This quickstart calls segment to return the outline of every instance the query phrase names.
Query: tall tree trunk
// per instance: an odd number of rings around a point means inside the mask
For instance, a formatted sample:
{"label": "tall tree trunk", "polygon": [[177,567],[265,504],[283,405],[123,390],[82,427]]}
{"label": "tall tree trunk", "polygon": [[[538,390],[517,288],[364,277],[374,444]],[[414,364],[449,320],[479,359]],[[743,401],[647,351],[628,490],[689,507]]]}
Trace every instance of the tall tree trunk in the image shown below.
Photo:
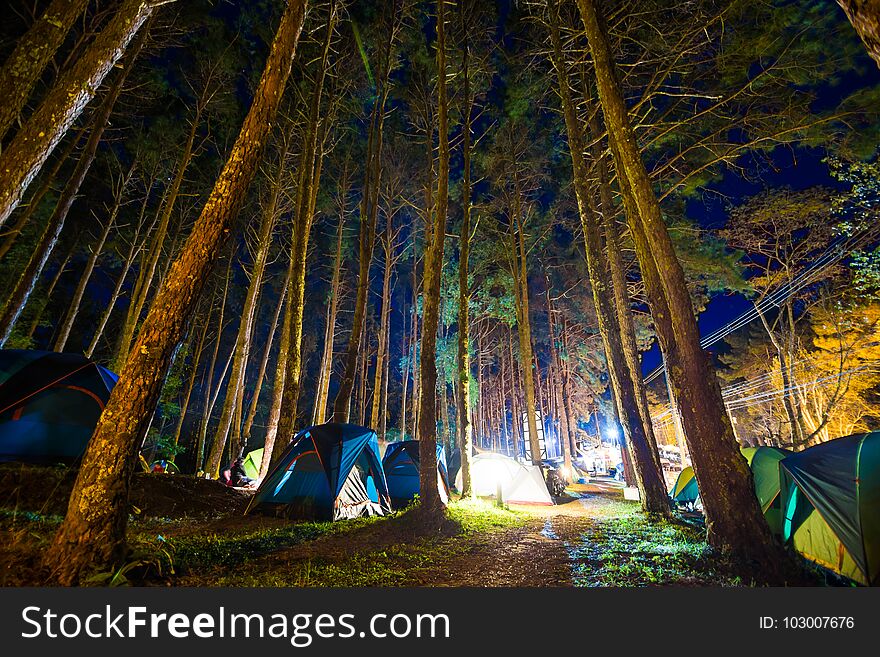
{"label": "tall tree trunk", "polygon": [[252,428],[258,409],[259,401],[265,379],[272,348],[286,297],[287,285],[285,284],[281,289],[279,299],[270,324],[270,330],[263,353],[261,361],[255,381],[255,387],[245,419],[242,431],[243,442],[247,445],[250,441]]}
{"label": "tall tree trunk", "polygon": [[514,283],[516,291],[518,314],[517,321],[521,363],[523,371],[522,381],[524,388],[526,421],[529,433],[529,450],[532,464],[538,465],[542,462],[536,417],[536,402],[534,372],[532,367],[533,359],[529,304],[528,273],[524,234],[524,221],[518,189],[516,195],[514,247]]}
{"label": "tall tree trunk", "polygon": [[205,471],[214,478],[218,477],[223,453],[234,417],[234,412],[243,394],[246,372],[254,329],[254,321],[277,218],[279,214],[279,200],[283,185],[283,178],[286,174],[285,162],[288,151],[289,135],[284,135],[282,139],[283,145],[279,149],[279,157],[267,207],[264,211],[257,240],[256,251],[247,291],[243,304],[241,318],[235,342],[233,364],[219,423],[214,438]]}
{"label": "tall tree trunk", "polygon": [[459,243],[459,263],[458,334],[457,357],[458,367],[456,383],[458,410],[458,432],[460,448],[462,480],[462,496],[474,498],[471,478],[472,437],[470,384],[471,380],[470,351],[470,322],[469,303],[470,299],[469,266],[471,227],[470,217],[471,211],[471,159],[472,155],[471,134],[471,115],[473,108],[473,99],[470,88],[469,57],[470,50],[462,3],[460,13],[465,41],[463,50],[462,71],[464,101],[462,139],[463,167],[462,190],[462,218]]}
{"label": "tall tree trunk", "polygon": [[86,288],[108,237],[115,224],[129,182],[138,161],[134,159],[127,175],[119,181],[115,195],[113,208],[101,234],[96,243],[89,246],[92,250],[83,273],[71,299],[52,349],[57,352],[63,352],[79,310]]}
{"label": "tall tree trunk", "polygon": [[[340,214],[337,229],[337,241],[331,283],[331,296],[326,319],[324,342],[321,364],[321,369],[313,419],[313,424],[323,424],[326,420],[330,380],[332,375],[335,337],[339,298],[341,289],[342,254],[343,236],[345,217],[345,194],[340,205]],[[348,189],[346,184],[343,189]]]}
{"label": "tall tree trunk", "polygon": [[280,442],[276,440],[274,447],[276,454],[292,439],[297,417],[297,406],[300,389],[303,366],[301,350],[307,256],[323,160],[324,141],[328,131],[327,118],[320,115],[323,90],[337,17],[336,3],[332,0],[328,8],[322,54],[312,92],[306,136],[299,164],[298,179],[295,202],[291,255],[291,265],[293,273],[289,286],[285,321],[291,332],[285,364],[286,368],[277,433],[281,438]]}
{"label": "tall tree trunk", "polygon": [[437,380],[436,346],[439,318],[442,273],[447,216],[449,172],[448,108],[446,75],[445,0],[438,0],[436,4],[437,10],[437,67],[439,160],[435,217],[425,255],[423,293],[424,297],[420,371],[420,407],[419,430],[420,480],[420,509],[426,518],[432,518],[441,512],[443,504],[438,491],[436,446],[437,438],[436,407]]}
{"label": "tall tree trunk", "polygon": [[[125,0],[107,25],[95,38],[82,55],[54,86],[38,108],[0,156],[0,227],[4,224],[21,199],[28,186],[71,125],[96,93],[105,77],[123,55],[129,43],[157,6],[156,0]],[[135,61],[131,59],[125,69],[129,70]]]}
{"label": "tall tree trunk", "polygon": [[[370,427],[377,429],[379,425],[379,413],[382,401],[381,397],[384,369],[383,365],[386,357],[386,351],[387,335],[390,329],[389,324],[391,300],[391,281],[395,256],[395,251],[393,224],[393,212],[389,211],[387,218],[385,237],[383,245],[385,261],[383,275],[382,301],[375,373],[374,380]],[[384,434],[380,437],[385,440]]]}
{"label": "tall tree trunk", "polygon": [[880,4],[875,0],[837,0],[863,42],[869,54],[880,68]]}
{"label": "tall tree trunk", "polygon": [[662,349],[667,359],[667,370],[678,400],[706,516],[708,540],[712,545],[764,563],[777,564],[778,551],[755,496],[751,471],[739,451],[711,363],[701,348],[699,332],[681,264],[678,260],[640,153],[617,79],[609,41],[593,0],[577,0],[592,54],[598,90],[630,227]]}
{"label": "tall tree trunk", "polygon": [[0,260],[6,255],[15,243],[24,228],[29,222],[47,194],[52,188],[57,179],[63,165],[71,161],[73,154],[83,135],[88,133],[89,128],[88,124],[80,128],[69,141],[67,145],[59,155],[50,170],[44,173],[41,183],[27,203],[19,208],[19,212],[14,223],[3,235],[4,239],[0,247]]}
{"label": "tall tree trunk", "polygon": [[669,515],[669,507],[666,489],[659,466],[659,459],[654,458],[646,428],[639,410],[633,374],[626,360],[622,335],[624,331],[615,305],[613,280],[602,246],[599,219],[594,211],[584,155],[583,127],[578,120],[565,67],[557,18],[551,11],[551,39],[553,43],[554,60],[566,126],[579,212],[584,239],[589,279],[615,400],[625,437],[624,451],[628,449],[643,508],[648,512]]}
{"label": "tall tree trunk", "polygon": [[191,235],[156,296],[133,349],[112,392],[85,455],[71,495],[67,513],[44,557],[44,562],[60,584],[76,583],[88,569],[106,567],[120,559],[124,552],[130,478],[137,461],[137,448],[153,414],[176,345],[195,306],[205,278],[216,260],[242,204],[263,152],[290,72],[306,9],[306,0],[290,0],[283,15],[250,109],[235,144]]}
{"label": "tall tree trunk", "polygon": [[[91,133],[78,162],[60,197],[36,248],[7,301],[0,318],[0,347],[7,341],[39,278],[46,263],[57,243],[69,212],[76,198],[94,159],[116,102],[122,89],[125,79],[132,68],[147,35],[146,29],[141,34],[136,41],[126,65],[116,78],[96,112]],[[8,149],[0,159],[0,172],[2,172],[6,157],[9,153]],[[2,182],[0,182],[0,198],[3,193]],[[4,174],[0,173],[0,181]]]}
{"label": "tall tree trunk", "polygon": [[395,58],[395,42],[403,17],[398,2],[394,2],[392,8],[391,26],[383,51],[383,61],[382,74],[371,118],[368,142],[368,155],[365,167],[365,177],[360,215],[359,266],[353,323],[345,356],[343,373],[334,403],[333,422],[347,422],[349,418],[354,379],[358,361],[358,350],[364,328],[369,287],[369,275],[373,256],[378,208],[379,186],[382,168],[381,161],[386,102],[390,91],[390,75]]}
{"label": "tall tree trunk", "polygon": [[192,354],[192,358],[189,366],[190,370],[190,375],[187,381],[186,389],[182,403],[180,407],[180,413],[173,437],[173,445],[177,446],[179,444],[190,402],[194,390],[201,358],[204,350],[208,332],[210,325],[211,313],[209,312],[207,317],[204,319],[202,329],[199,337],[195,344],[195,348]]}
{"label": "tall tree trunk", "polygon": [[3,100],[0,110],[0,140],[2,140],[21,114],[32,92],[34,86],[66,37],[76,19],[83,13],[88,4],[88,0],[52,0],[40,18],[35,21],[28,30],[16,43],[15,48],[0,70],[0,96]]}
{"label": "tall tree trunk", "polygon": [[127,358],[137,326],[147,301],[165,244],[170,221],[183,180],[193,155],[194,144],[200,122],[200,101],[185,142],[173,180],[165,195],[161,204],[157,228],[145,257],[144,264],[140,269],[117,346],[117,350],[112,362],[114,367],[121,367]]}
{"label": "tall tree trunk", "polygon": [[[276,440],[281,412],[282,399],[285,386],[286,369],[285,365],[289,352],[291,333],[290,327],[291,315],[285,308],[281,331],[281,337],[274,375],[272,400],[267,421],[263,455],[260,467],[260,478],[264,477],[274,459],[280,456],[282,450],[275,450]],[[289,282],[293,274],[293,269],[289,266],[285,286],[289,291]],[[283,305],[289,303],[289,294],[285,294],[279,303]]]}
{"label": "tall tree trunk", "polygon": [[562,392],[566,418],[569,429],[569,445],[572,456],[575,461],[578,457],[577,432],[577,421],[574,415],[571,402],[572,397],[571,384],[571,360],[572,356],[569,348],[568,337],[568,328],[567,319],[563,316],[562,333],[562,346],[565,353],[565,361],[563,369],[563,385]]}
{"label": "tall tree trunk", "polygon": [[[568,445],[570,432],[565,414],[561,412],[561,408],[558,402],[559,385],[555,382],[548,387],[556,407],[553,415],[557,420],[557,425],[559,429],[557,433],[558,441],[563,458],[564,479],[570,484],[572,473],[572,455]],[[546,289],[549,330],[549,335],[551,350],[551,363],[550,372],[555,380],[559,371],[559,357],[557,348],[554,312],[550,296],[549,275]]]}

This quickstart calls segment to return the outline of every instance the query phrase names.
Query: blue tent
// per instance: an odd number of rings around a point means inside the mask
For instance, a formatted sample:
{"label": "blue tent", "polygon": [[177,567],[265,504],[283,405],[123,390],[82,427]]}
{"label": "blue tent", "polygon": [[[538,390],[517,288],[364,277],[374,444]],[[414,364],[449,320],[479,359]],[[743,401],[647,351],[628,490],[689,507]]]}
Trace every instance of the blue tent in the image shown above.
{"label": "blue tent", "polygon": [[118,376],[81,355],[27,350],[0,350],[0,461],[54,462],[75,460],[83,455]]}
{"label": "blue tent", "polygon": [[[402,508],[411,502],[420,491],[419,468],[420,461],[419,450],[419,441],[409,440],[388,444],[382,463],[393,508]],[[444,502],[448,500],[448,477],[445,450],[442,445],[437,444],[436,449],[438,468],[438,487]]]}
{"label": "blue tent", "polygon": [[252,510],[298,519],[335,520],[374,515],[383,515],[390,511],[388,489],[379,456],[377,436],[371,429],[349,424],[329,423],[308,428],[297,434],[265,478],[250,503],[246,513]]}

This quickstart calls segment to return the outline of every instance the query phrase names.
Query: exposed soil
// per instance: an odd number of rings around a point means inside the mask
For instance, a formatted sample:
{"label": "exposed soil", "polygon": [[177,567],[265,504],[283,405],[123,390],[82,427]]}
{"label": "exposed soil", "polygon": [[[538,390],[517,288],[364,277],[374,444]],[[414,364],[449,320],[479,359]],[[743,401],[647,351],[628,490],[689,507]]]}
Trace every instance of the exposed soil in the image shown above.
{"label": "exposed soil", "polygon": [[[198,479],[193,476],[138,473],[133,478],[130,499],[132,515],[148,518],[167,518],[176,519],[189,517],[204,518],[240,514],[244,509],[253,491],[231,488],[213,480]],[[75,468],[60,466],[40,466],[21,464],[0,464],[0,507],[10,511],[18,510],[50,516],[64,514],[77,472]]]}

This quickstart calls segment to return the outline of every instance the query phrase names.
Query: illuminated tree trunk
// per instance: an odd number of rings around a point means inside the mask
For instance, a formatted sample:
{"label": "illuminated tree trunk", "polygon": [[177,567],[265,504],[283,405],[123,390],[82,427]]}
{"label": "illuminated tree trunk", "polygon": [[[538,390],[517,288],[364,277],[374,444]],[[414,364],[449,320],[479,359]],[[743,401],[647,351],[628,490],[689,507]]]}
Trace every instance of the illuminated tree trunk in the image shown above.
{"label": "illuminated tree trunk", "polygon": [[255,381],[255,387],[244,422],[242,432],[242,437],[244,444],[249,444],[251,437],[251,433],[257,412],[260,398],[267,371],[275,336],[278,331],[280,319],[286,297],[287,286],[286,284],[281,288],[280,296],[270,323],[270,328],[258,371]]}
{"label": "illuminated tree trunk", "polygon": [[[332,376],[332,371],[338,307],[341,284],[343,234],[345,219],[345,197],[343,193],[339,209],[340,213],[337,229],[337,242],[331,284],[331,296],[326,319],[324,342],[315,412],[313,416],[313,424],[322,424],[326,421],[330,381]],[[347,189],[347,185],[343,185],[343,189]],[[347,181],[347,170],[345,178]]]}
{"label": "illuminated tree trunk", "polygon": [[301,351],[307,255],[323,161],[324,138],[328,129],[327,118],[320,115],[323,90],[337,17],[336,3],[332,1],[328,8],[322,54],[316,74],[311,100],[305,141],[302,145],[295,202],[291,254],[291,265],[293,272],[288,289],[285,322],[290,332],[287,357],[282,363],[286,368],[274,451],[279,454],[293,437],[297,414],[297,405],[300,389],[303,364]]}
{"label": "illuminated tree trunk", "polygon": [[[514,237],[514,281],[517,303],[517,322],[521,364],[523,372],[524,404],[529,436],[529,448],[532,464],[539,465],[542,461],[536,419],[536,400],[531,331],[529,303],[528,274],[522,211],[518,189],[516,195]],[[520,418],[514,418],[515,423]]]}
{"label": "illuminated tree trunk", "polygon": [[59,155],[52,168],[44,174],[40,185],[25,206],[20,206],[16,221],[4,234],[5,239],[0,247],[0,259],[2,259],[15,243],[24,227],[28,224],[45,196],[52,188],[53,184],[56,180],[63,165],[71,160],[76,146],[80,143],[82,136],[88,132],[88,126],[80,128],[77,132],[69,141],[67,145]]}
{"label": "illuminated tree trunk", "polygon": [[282,180],[286,173],[285,164],[287,153],[287,140],[285,135],[283,147],[279,149],[279,159],[267,206],[264,211],[257,241],[255,257],[245,298],[235,344],[232,369],[218,426],[216,430],[206,467],[206,472],[214,478],[218,477],[223,453],[232,424],[236,407],[242,397],[247,365],[254,329],[254,321],[277,218],[279,214],[278,206],[283,184]]}
{"label": "illuminated tree trunk", "polygon": [[271,130],[290,70],[303,22],[306,0],[291,0],[283,15],[250,109],[226,163],[187,242],[158,292],[129,357],[111,394],[86,453],[70,498],[67,513],[44,557],[44,562],[54,580],[62,584],[74,584],[91,568],[105,569],[120,560],[124,554],[130,478],[137,462],[137,450],[155,409],[176,345],[195,306],[203,284],[228,236],[258,166]]}
{"label": "illuminated tree trunk", "polygon": [[333,409],[333,422],[348,422],[358,362],[358,353],[365,322],[369,283],[369,274],[373,256],[378,209],[378,196],[382,165],[381,160],[386,104],[390,89],[390,74],[395,58],[395,42],[402,18],[400,7],[396,1],[391,10],[395,12],[391,19],[392,24],[383,51],[382,75],[370,122],[365,176],[360,214],[359,249],[359,264],[355,305],[352,327],[344,360],[343,372]]}
{"label": "illuminated tree trunk", "polygon": [[425,255],[423,298],[423,322],[420,367],[420,398],[419,437],[420,472],[420,510],[429,518],[439,514],[443,506],[438,490],[436,445],[437,439],[436,406],[437,380],[436,347],[439,319],[441,288],[441,278],[447,217],[449,169],[448,112],[446,76],[445,0],[437,0],[437,67],[439,159],[436,202],[434,221]]}
{"label": "illuminated tree trunk", "polygon": [[123,55],[129,43],[154,10],[157,3],[153,0],[125,0],[107,25],[95,38],[82,55],[51,89],[39,107],[16,134],[13,140],[0,156],[0,227],[4,224],[21,199],[28,186],[71,125],[95,94],[104,78]]}
{"label": "illuminated tree trunk", "polygon": [[[387,335],[389,331],[391,292],[391,281],[394,263],[393,212],[388,212],[385,235],[383,246],[385,262],[384,263],[381,311],[376,363],[374,379],[370,427],[377,431],[379,424],[379,413],[382,401],[381,397],[384,369],[383,364],[386,357],[386,349]],[[384,433],[380,438],[385,439]]]}
{"label": "illuminated tree trunk", "polygon": [[0,139],[4,138],[6,134],[20,115],[32,93],[33,87],[52,58],[65,39],[71,27],[88,5],[88,0],[53,0],[42,15],[16,43],[15,48],[0,70],[0,96],[3,100],[0,110]]}
{"label": "illuminated tree trunk", "polygon": [[[55,247],[65,224],[66,219],[93,162],[107,126],[113,109],[121,91],[125,80],[134,63],[145,40],[147,32],[143,31],[136,42],[126,64],[111,86],[92,120],[92,129],[82,153],[56,204],[55,208],[33,254],[8,298],[0,319],[0,347],[7,341],[37,282],[47,261]],[[0,172],[2,172],[6,157],[17,142],[15,142],[0,156]],[[4,193],[0,182],[0,197]],[[1,182],[4,174],[0,173]]]}
{"label": "illuminated tree trunk", "polygon": [[583,233],[590,284],[614,394],[625,437],[624,450],[628,450],[643,508],[648,512],[668,515],[669,509],[665,484],[662,478],[658,461],[654,459],[639,408],[631,371],[625,359],[620,316],[616,310],[612,277],[602,247],[599,218],[594,211],[584,158],[585,147],[582,130],[574,105],[563,58],[561,40],[555,15],[551,27],[555,65],[566,126],[576,194]]}
{"label": "illuminated tree trunk", "polygon": [[[459,266],[458,331],[458,375],[456,380],[458,411],[458,439],[461,458],[462,486],[463,497],[474,497],[471,479],[472,436],[470,384],[471,380],[470,349],[470,322],[469,303],[470,299],[469,266],[471,227],[470,219],[471,209],[471,115],[473,107],[473,100],[470,89],[469,66],[469,44],[466,40],[463,52],[462,70],[464,101],[462,139],[463,167],[462,190],[462,218],[459,242]],[[467,39],[467,31],[466,26],[464,31]]]}
{"label": "illuminated tree trunk", "polygon": [[66,270],[69,263],[76,250],[76,242],[70,250],[69,250],[63,260],[62,260],[56,273],[52,278],[44,293],[41,294],[42,300],[39,310],[35,313],[28,330],[27,337],[32,340],[34,334],[39,327],[43,316],[49,305],[49,301],[60,279]]}
{"label": "illuminated tree trunk", "polygon": [[[570,484],[572,471],[572,454],[569,447],[570,433],[567,416],[562,410],[559,400],[561,396],[559,383],[556,381],[548,388],[556,406],[553,416],[557,418],[559,428],[558,440],[563,457],[564,479]],[[560,364],[556,340],[555,322],[553,318],[554,312],[550,297],[549,277],[548,279],[547,292],[547,304],[549,328],[549,337],[551,349],[551,371],[554,379],[559,379]]]}
{"label": "illuminated tree trunk", "polygon": [[862,40],[869,54],[880,68],[880,4],[875,0],[838,0],[838,4],[842,7],[845,13]]}
{"label": "illuminated tree trunk", "polygon": [[577,0],[590,46],[601,104],[627,215],[661,346],[667,360],[667,370],[678,401],[706,516],[708,539],[711,544],[765,564],[777,564],[778,552],[755,496],[751,471],[739,451],[709,358],[701,349],[699,333],[683,271],[675,253],[647,172],[643,163],[617,80],[609,42],[593,0]]}

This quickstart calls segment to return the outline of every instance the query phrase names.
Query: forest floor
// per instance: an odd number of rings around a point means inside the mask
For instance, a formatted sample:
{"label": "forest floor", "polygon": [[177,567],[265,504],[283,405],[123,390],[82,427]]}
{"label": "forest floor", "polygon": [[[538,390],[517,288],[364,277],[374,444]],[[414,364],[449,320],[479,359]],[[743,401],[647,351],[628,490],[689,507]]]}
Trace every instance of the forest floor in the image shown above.
{"label": "forest floor", "polygon": [[[499,508],[486,501],[457,501],[450,504],[447,520],[438,527],[426,527],[407,511],[381,518],[366,518],[334,523],[298,522],[241,513],[252,492],[231,489],[214,482],[177,475],[135,475],[128,537],[132,549],[128,564],[113,572],[97,573],[91,583],[172,586],[477,586],[754,586],[754,578],[706,545],[702,528],[684,520],[658,521],[647,518],[635,503],[623,501],[622,489],[608,480],[572,485],[556,505]],[[0,586],[40,584],[39,556],[61,520],[76,472],[64,468],[0,465]]]}

